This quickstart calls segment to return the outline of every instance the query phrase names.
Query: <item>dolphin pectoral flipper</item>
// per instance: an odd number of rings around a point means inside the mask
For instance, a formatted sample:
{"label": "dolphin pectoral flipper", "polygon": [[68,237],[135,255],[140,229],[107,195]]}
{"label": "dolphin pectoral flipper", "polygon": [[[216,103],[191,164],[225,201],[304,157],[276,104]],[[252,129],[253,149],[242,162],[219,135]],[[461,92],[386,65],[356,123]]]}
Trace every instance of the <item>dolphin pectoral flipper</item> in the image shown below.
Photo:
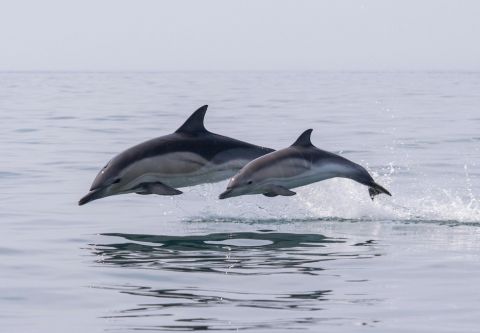
{"label": "dolphin pectoral flipper", "polygon": [[135,193],[143,195],[155,194],[160,195],[178,195],[183,193],[183,192],[179,190],[164,184],[160,182],[154,182],[150,183],[142,183],[138,185],[135,189]]}
{"label": "dolphin pectoral flipper", "polygon": [[279,194],[273,194],[275,193],[266,192],[268,193],[263,193],[264,196],[270,197],[274,197],[278,195]]}
{"label": "dolphin pectoral flipper", "polygon": [[292,196],[296,194],[297,193],[290,190],[285,187],[278,185],[271,185],[268,190],[269,191],[263,194],[269,197],[273,197],[278,195],[285,196]]}

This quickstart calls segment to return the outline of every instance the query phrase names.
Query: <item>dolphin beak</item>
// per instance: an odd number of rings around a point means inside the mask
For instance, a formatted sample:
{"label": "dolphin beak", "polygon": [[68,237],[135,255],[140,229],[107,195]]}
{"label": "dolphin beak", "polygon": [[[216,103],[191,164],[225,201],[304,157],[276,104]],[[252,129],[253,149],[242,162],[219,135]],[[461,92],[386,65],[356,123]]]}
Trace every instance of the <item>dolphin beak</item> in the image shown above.
{"label": "dolphin beak", "polygon": [[232,197],[234,195],[231,195],[232,191],[232,189],[228,189],[219,195],[219,199],[224,199]]}
{"label": "dolphin beak", "polygon": [[99,199],[102,197],[101,193],[103,189],[98,189],[91,191],[79,200],[78,205],[80,206],[97,199]]}

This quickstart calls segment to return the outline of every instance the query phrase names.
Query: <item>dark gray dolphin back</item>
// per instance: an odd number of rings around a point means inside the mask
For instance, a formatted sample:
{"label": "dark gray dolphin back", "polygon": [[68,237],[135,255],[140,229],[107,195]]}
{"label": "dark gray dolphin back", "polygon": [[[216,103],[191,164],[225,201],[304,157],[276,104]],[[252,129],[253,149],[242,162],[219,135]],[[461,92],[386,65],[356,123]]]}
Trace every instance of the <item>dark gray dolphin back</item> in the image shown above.
{"label": "dark gray dolphin back", "polygon": [[312,129],[308,129],[303,132],[291,146],[295,151],[299,150],[300,157],[308,159],[312,163],[336,163],[350,167],[352,171],[355,170],[354,176],[354,180],[359,181],[360,179],[362,183],[371,183],[373,180],[364,167],[349,160],[344,157],[331,152],[320,149],[312,144],[311,137]]}
{"label": "dark gray dolphin back", "polygon": [[[222,163],[226,160],[238,157],[242,157],[246,159],[254,159],[265,154],[273,151],[273,149],[262,147],[211,132],[206,129],[204,124],[204,120],[208,105],[204,105],[198,109],[185,121],[183,125],[178,128],[173,135],[177,134],[187,144],[198,154],[216,164]],[[184,145],[177,146],[177,151],[189,151],[188,147],[180,147]]]}
{"label": "dark gray dolphin back", "polygon": [[303,132],[291,146],[290,148],[296,148],[302,150],[307,150],[309,153],[310,161],[313,163],[318,163],[324,161],[330,161],[350,167],[353,173],[349,175],[342,175],[340,174],[337,176],[342,177],[349,178],[369,187],[369,193],[371,198],[381,193],[391,196],[390,192],[375,182],[374,180],[364,167],[341,156],[327,151],[322,150],[314,146],[311,141],[311,137],[312,129],[308,129]]}

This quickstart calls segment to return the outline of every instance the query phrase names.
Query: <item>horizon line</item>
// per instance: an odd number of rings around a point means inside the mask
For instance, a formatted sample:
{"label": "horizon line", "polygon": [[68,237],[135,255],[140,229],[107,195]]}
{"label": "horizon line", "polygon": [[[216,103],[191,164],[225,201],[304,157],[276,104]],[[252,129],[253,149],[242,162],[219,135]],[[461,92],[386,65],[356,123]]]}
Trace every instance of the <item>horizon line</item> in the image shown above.
{"label": "horizon line", "polygon": [[140,70],[124,69],[106,70],[100,69],[96,70],[88,69],[52,69],[16,69],[12,70],[0,69],[0,73],[113,73],[159,73],[204,72],[260,72],[271,73],[275,72],[296,73],[366,73],[417,73],[421,72],[426,73],[430,72],[431,73],[471,73],[480,72],[480,69],[390,69],[386,70],[372,69],[351,69],[347,70],[333,69],[316,69],[312,70],[304,69],[193,69],[155,70]]}

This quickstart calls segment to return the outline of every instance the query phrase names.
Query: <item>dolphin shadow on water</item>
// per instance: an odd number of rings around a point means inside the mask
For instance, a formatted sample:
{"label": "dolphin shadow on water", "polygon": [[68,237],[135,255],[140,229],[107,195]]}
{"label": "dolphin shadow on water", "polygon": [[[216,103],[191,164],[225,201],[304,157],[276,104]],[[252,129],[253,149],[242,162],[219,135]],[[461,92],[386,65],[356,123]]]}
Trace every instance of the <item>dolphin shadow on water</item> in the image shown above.
{"label": "dolphin shadow on water", "polygon": [[[271,230],[260,230],[252,232],[216,233],[184,236],[112,233],[100,234],[105,238],[113,238],[114,242],[91,244],[89,248],[94,257],[97,266],[121,268],[124,272],[115,278],[115,283],[96,286],[97,289],[110,290],[134,297],[135,306],[103,315],[102,318],[113,318],[123,323],[133,318],[132,325],[137,329],[175,331],[212,330],[256,330],[268,328],[276,330],[304,328],[324,322],[352,322],[351,318],[328,318],[320,311],[330,306],[330,302],[338,302],[334,291],[324,287],[339,279],[336,272],[326,268],[332,260],[368,259],[380,255],[367,248],[375,244],[375,240],[368,240],[358,243],[353,242],[346,238],[333,238],[317,234],[275,232]],[[362,293],[350,296],[354,302],[377,302]],[[255,318],[237,314],[255,310]],[[287,311],[288,317],[282,317],[280,310]],[[277,287],[264,289],[264,283]],[[127,271],[132,271],[136,274],[131,278]]]}

